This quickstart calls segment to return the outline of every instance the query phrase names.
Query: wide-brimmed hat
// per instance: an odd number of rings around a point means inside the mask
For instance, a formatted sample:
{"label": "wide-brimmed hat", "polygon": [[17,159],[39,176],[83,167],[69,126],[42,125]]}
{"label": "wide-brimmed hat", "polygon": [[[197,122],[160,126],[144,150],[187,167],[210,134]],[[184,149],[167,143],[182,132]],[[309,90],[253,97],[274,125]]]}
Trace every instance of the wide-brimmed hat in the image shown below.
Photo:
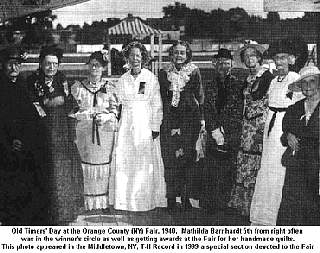
{"label": "wide-brimmed hat", "polygon": [[26,60],[27,56],[26,52],[21,48],[16,46],[10,46],[0,51],[0,61],[3,63],[8,62],[8,61],[13,59],[14,60],[18,60],[16,61],[22,62]]}
{"label": "wide-brimmed hat", "polygon": [[259,44],[253,43],[249,44],[246,44],[235,51],[234,56],[235,63],[239,66],[241,66],[245,64],[242,62],[241,55],[246,49],[251,48],[255,49],[256,50],[261,53],[262,56],[266,50],[267,49],[263,46]]}
{"label": "wide-brimmed hat", "polygon": [[272,42],[270,45],[268,49],[268,56],[272,58],[273,57],[277,54],[281,53],[285,53],[296,56],[296,57],[299,56],[304,53],[308,50],[307,45],[304,40],[304,39],[298,36],[293,36],[285,38]]}
{"label": "wide-brimmed hat", "polygon": [[222,58],[231,59],[233,58],[231,54],[231,51],[225,48],[221,48],[218,50],[218,54],[213,56],[214,59]]}
{"label": "wide-brimmed hat", "polygon": [[298,92],[301,91],[301,85],[303,80],[308,77],[313,76],[320,75],[320,70],[315,66],[307,66],[303,68],[302,68],[299,73],[300,74],[300,78],[296,81],[293,83],[289,85],[289,89],[294,92]]}

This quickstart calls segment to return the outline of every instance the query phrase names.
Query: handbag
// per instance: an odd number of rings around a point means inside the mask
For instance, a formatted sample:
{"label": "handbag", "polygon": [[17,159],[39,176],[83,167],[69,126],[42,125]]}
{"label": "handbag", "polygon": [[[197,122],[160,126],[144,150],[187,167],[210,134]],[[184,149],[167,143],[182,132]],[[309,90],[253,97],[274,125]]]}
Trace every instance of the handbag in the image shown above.
{"label": "handbag", "polygon": [[222,145],[217,145],[216,141],[212,138],[209,137],[207,141],[207,147],[206,151],[207,157],[211,159],[223,161],[223,160],[227,160],[231,158],[231,150],[230,146],[226,144]]}
{"label": "handbag", "polygon": [[285,151],[282,156],[281,161],[282,166],[286,167],[290,167],[296,165],[297,163],[297,159],[295,155],[295,153],[289,146]]}

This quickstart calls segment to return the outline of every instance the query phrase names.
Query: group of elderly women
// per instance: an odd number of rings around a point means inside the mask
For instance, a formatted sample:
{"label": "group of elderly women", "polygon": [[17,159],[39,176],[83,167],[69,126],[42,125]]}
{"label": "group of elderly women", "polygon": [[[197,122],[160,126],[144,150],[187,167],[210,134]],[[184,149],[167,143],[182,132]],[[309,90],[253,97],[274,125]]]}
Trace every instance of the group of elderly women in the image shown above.
{"label": "group of elderly women", "polygon": [[[250,71],[244,91],[244,107],[241,142],[237,158],[237,171],[236,182],[232,191],[229,206],[237,208],[244,214],[250,216],[251,225],[320,225],[319,170],[319,117],[320,93],[319,70],[314,66],[304,66],[308,56],[307,46],[300,40],[287,38],[270,45],[268,52],[268,57],[272,57],[276,66],[276,72],[274,76],[270,75],[269,71],[263,68],[262,50],[259,49],[260,45],[247,45],[241,52],[243,61]],[[295,72],[300,70],[299,75]]]}
{"label": "group of elderly women", "polygon": [[[219,51],[218,75],[211,87],[203,87],[199,68],[191,62],[192,54],[189,44],[179,40],[168,50],[172,62],[159,72],[158,78],[145,67],[149,59],[146,48],[140,42],[131,42],[122,50],[129,69],[115,84],[102,80],[107,61],[105,51],[98,51],[91,54],[88,63],[89,75],[85,80],[68,83],[64,74],[58,70],[63,51],[56,47],[46,47],[41,50],[39,60],[39,70],[24,81],[19,76],[22,55],[18,48],[7,50],[2,53],[1,112],[0,147],[5,156],[1,173],[0,219],[3,224],[37,224],[62,225],[73,221],[80,212],[95,210],[107,212],[110,205],[119,210],[146,211],[159,207],[167,207],[170,212],[177,210],[180,201],[184,207],[191,207],[190,173],[196,165],[196,143],[200,133],[209,132],[208,144],[215,146],[216,153],[210,157],[214,160],[222,153],[230,153],[228,166],[235,167],[237,175],[228,205],[249,216],[253,225],[300,224],[319,224],[319,133],[320,71],[315,67],[306,67],[301,70],[301,76],[291,70],[300,62],[303,54],[296,49],[295,41],[283,40],[269,48],[269,56],[273,56],[277,69],[276,77],[263,66],[263,49],[258,45],[247,45],[240,50],[239,57],[249,71],[245,78],[240,78],[232,74],[232,55],[226,51]],[[215,191],[204,194],[207,199],[218,192],[223,185],[217,175],[209,184],[217,184]],[[218,170],[221,164],[207,162],[208,170]],[[224,150],[224,144],[229,144],[230,150]],[[207,158],[212,150],[207,148]]]}

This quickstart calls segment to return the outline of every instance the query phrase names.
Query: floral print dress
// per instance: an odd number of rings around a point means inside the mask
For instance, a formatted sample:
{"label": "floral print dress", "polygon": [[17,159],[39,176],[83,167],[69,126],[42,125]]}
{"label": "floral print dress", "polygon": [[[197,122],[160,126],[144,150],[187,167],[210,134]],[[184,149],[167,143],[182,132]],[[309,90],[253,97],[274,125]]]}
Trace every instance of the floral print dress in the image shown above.
{"label": "floral print dress", "polygon": [[237,168],[235,184],[232,191],[229,206],[238,209],[242,215],[248,216],[252,197],[254,190],[256,176],[260,166],[263,142],[263,133],[268,110],[266,93],[268,89],[273,76],[270,72],[262,68],[259,72],[254,75],[250,75],[247,79],[247,86],[244,90],[244,113],[240,149],[237,156]]}

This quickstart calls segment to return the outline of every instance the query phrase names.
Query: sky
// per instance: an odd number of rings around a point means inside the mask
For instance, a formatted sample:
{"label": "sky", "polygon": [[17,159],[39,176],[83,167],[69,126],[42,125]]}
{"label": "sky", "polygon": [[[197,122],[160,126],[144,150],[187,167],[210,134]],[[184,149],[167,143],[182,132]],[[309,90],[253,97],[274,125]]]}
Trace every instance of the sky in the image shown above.
{"label": "sky", "polygon": [[[55,21],[55,25],[59,23],[65,26],[69,24],[78,24],[83,25],[84,22],[90,23],[96,20],[98,21],[113,17],[122,18],[126,17],[128,13],[132,13],[135,16],[139,16],[142,18],[163,17],[162,7],[170,5],[174,5],[175,2],[185,3],[190,8],[195,8],[202,9],[209,12],[213,9],[221,8],[227,10],[231,8],[240,7],[244,8],[248,13],[263,16],[267,15],[263,11],[263,0],[178,0],[174,1],[166,0],[89,0],[91,1],[80,4],[59,9],[54,11],[53,14],[57,15],[58,19]],[[286,13],[279,13],[282,18],[302,16],[304,13],[288,12]]]}

